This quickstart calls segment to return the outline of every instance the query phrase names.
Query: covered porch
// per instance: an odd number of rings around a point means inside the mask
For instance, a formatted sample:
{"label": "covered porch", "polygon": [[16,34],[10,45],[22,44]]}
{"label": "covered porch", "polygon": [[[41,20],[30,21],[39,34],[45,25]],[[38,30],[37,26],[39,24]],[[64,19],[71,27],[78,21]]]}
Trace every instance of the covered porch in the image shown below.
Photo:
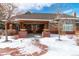
{"label": "covered porch", "polygon": [[[16,20],[12,21],[8,21],[7,24],[8,35],[10,36],[17,35],[21,34],[21,36],[24,35],[27,37],[28,34],[41,34],[41,36],[44,29],[48,29],[48,27],[49,21],[47,20],[42,21],[44,20],[36,20],[38,21],[34,20],[20,20],[14,21]],[[5,21],[4,22],[5,24]]]}

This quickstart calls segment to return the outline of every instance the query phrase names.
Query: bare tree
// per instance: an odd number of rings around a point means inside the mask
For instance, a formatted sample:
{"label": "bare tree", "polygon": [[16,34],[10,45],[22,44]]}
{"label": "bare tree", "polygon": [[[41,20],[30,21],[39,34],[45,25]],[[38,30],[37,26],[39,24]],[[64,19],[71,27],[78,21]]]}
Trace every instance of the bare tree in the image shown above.
{"label": "bare tree", "polygon": [[60,37],[61,35],[60,36],[61,32],[59,31],[61,31],[60,27],[61,19],[60,20],[62,13],[63,15],[62,10],[63,10],[61,6],[58,4],[53,7],[55,7],[56,17],[55,21],[59,22],[58,23],[57,25],[58,29],[58,35],[59,33],[58,38],[58,39],[56,40],[61,41]]}
{"label": "bare tree", "polygon": [[[62,18],[64,13],[63,9],[61,5],[57,4],[55,7],[57,15],[56,19],[58,20],[58,35],[59,33],[58,39],[59,41],[63,41],[61,40],[61,36],[62,28],[61,30],[62,26],[63,25],[60,25],[64,23],[61,21],[65,21],[60,18]],[[68,8],[66,5],[67,4],[63,4],[64,7],[66,7],[66,9],[70,9],[71,8],[70,4]],[[66,17],[65,16],[65,18],[66,18]],[[64,33],[65,33],[65,32],[64,31]]]}
{"label": "bare tree", "polygon": [[5,23],[5,41],[3,42],[8,42],[9,41],[8,38],[8,33],[7,26],[7,22],[11,20],[11,18],[14,14],[14,11],[16,7],[15,8],[14,4],[10,3],[0,3],[0,20],[6,20]]}

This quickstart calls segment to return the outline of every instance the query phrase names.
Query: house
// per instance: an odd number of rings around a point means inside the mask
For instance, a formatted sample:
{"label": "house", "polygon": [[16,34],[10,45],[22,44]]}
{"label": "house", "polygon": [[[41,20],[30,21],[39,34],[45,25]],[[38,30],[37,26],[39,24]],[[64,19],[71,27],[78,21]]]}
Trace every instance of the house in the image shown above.
{"label": "house", "polygon": [[[12,28],[17,30],[17,27],[20,31],[20,29],[26,29],[28,33],[43,33],[41,32],[45,29],[50,29],[48,30],[52,33],[68,34],[74,34],[76,30],[79,31],[79,21],[77,17],[76,18],[76,14],[74,11],[73,15],[61,14],[53,14],[39,13],[33,13],[27,12],[27,13],[20,15],[18,15],[14,17],[13,16],[14,20],[13,19],[14,23],[13,23],[12,24],[13,24],[12,27]],[[12,23],[11,22],[8,22],[7,27],[8,28],[9,28],[9,24],[11,24]],[[16,24],[18,24],[18,28],[16,25]]]}

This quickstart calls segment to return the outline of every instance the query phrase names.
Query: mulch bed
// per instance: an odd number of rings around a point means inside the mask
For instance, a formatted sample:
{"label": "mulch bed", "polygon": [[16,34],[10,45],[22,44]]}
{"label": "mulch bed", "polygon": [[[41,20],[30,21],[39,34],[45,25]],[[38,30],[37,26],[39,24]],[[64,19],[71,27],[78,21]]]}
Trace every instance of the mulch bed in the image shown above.
{"label": "mulch bed", "polygon": [[24,54],[19,51],[19,48],[10,48],[8,47],[4,48],[0,48],[0,56],[8,55],[15,56],[39,56],[45,54],[47,51],[48,53],[48,46],[41,44],[40,44],[36,47],[38,47],[42,50],[39,52],[39,51],[31,53],[32,54],[28,53],[30,54]]}

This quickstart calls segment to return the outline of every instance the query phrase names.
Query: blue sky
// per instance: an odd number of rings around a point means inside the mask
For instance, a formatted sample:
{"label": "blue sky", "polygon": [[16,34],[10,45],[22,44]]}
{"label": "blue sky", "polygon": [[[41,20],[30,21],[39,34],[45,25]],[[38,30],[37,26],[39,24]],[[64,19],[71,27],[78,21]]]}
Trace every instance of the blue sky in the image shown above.
{"label": "blue sky", "polygon": [[[34,13],[54,13],[59,12],[68,14],[72,14],[72,12],[76,12],[78,17],[79,15],[79,3],[59,3],[53,4],[53,3],[49,6],[45,6],[42,8],[38,10],[34,8],[34,10],[32,7],[31,11]],[[40,6],[39,5],[39,7],[40,7]],[[57,11],[58,10],[60,11]]]}

